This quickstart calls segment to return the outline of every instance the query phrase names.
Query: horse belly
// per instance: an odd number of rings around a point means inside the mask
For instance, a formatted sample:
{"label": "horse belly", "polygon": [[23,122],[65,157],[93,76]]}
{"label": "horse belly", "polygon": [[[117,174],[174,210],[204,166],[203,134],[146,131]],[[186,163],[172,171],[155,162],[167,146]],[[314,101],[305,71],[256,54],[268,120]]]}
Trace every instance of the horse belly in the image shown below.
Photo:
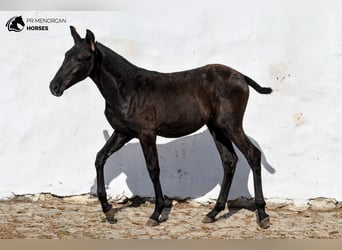
{"label": "horse belly", "polygon": [[204,124],[205,123],[200,123],[195,126],[181,127],[174,124],[171,124],[167,126],[159,128],[157,135],[168,138],[176,138],[188,135],[200,129]]}
{"label": "horse belly", "polygon": [[207,122],[208,118],[207,112],[206,112],[198,107],[191,107],[188,106],[186,107],[170,108],[160,116],[158,116],[158,126],[157,131],[158,135],[165,137],[174,138],[184,136],[193,133],[199,129]]}

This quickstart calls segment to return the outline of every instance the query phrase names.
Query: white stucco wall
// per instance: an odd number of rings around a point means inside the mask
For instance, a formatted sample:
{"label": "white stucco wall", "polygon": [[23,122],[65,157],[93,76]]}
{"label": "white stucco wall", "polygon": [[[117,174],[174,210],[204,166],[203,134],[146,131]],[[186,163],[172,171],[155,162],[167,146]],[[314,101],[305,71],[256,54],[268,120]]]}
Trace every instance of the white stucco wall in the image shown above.
{"label": "white stucco wall", "polygon": [[[95,192],[95,155],[105,142],[106,133],[112,131],[103,114],[104,102],[95,85],[88,79],[70,89],[60,98],[53,97],[47,87],[62,62],[65,53],[73,44],[68,25],[74,25],[83,36],[87,27],[93,31],[97,40],[111,48],[138,66],[159,71],[168,72],[189,69],[211,63],[220,63],[228,65],[248,75],[262,85],[273,87],[273,95],[261,95],[252,90],[244,121],[245,132],[263,151],[263,174],[264,195],[268,198],[278,197],[299,200],[322,196],[342,200],[341,169],[342,87],[342,12],[303,13],[299,15],[286,13],[278,13],[211,11],[146,11],[133,10],[108,12],[0,12],[0,23],[4,26],[9,18],[15,15],[26,17],[67,17],[67,24],[51,24],[47,32],[8,32],[5,27],[1,29],[0,44],[1,48],[0,63],[0,198],[15,194],[32,194],[47,192],[59,195],[72,195]],[[208,133],[204,128],[195,134],[175,140],[158,138],[161,170],[161,182],[166,195],[181,198],[190,197],[204,200],[217,197],[222,179],[222,170],[218,154]],[[107,192],[111,197],[136,195],[153,196],[152,186],[147,173],[139,144],[133,141],[109,159],[105,167]],[[251,171],[241,156],[229,198],[254,195]]]}

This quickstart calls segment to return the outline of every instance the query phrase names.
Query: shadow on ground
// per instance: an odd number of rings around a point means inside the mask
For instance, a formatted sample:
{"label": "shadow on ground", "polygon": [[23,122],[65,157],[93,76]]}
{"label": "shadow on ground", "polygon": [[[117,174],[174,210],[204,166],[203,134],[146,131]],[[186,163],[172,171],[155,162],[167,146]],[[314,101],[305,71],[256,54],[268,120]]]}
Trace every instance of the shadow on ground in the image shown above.
{"label": "shadow on ground", "polygon": [[[178,199],[193,198],[193,199],[201,197],[214,189],[221,186],[223,172],[220,158],[210,134],[207,130],[201,133],[180,138],[165,144],[158,145],[158,149],[161,172],[160,178],[163,190],[166,196]],[[106,187],[121,174],[124,173],[126,177],[126,183],[133,196],[154,197],[152,183],[147,172],[141,148],[139,143],[129,143],[120,150],[111,156],[107,161],[105,167],[105,183]],[[235,147],[239,159],[232,185],[229,195],[229,199],[234,199],[241,196],[251,198],[252,195],[248,187],[248,181],[251,171],[249,166],[246,160],[239,150]],[[257,142],[252,137],[248,138],[262,151],[262,165],[270,173],[275,173],[275,169],[268,163],[264,154]],[[91,188],[91,193],[96,194],[96,177]],[[108,132],[104,131],[105,140],[109,139]]]}

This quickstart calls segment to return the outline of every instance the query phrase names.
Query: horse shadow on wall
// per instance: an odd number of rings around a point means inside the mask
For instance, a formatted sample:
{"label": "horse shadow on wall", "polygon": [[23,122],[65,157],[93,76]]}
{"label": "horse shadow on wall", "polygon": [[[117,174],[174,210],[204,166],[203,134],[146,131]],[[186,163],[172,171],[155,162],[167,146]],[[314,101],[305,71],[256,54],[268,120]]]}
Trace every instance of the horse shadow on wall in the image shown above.
{"label": "horse shadow on wall", "polygon": [[[165,195],[174,199],[197,198],[201,197],[211,191],[217,186],[221,187],[223,175],[223,170],[221,160],[213,140],[208,130],[204,132],[180,138],[165,144],[158,144],[158,149],[161,184]],[[106,189],[120,174],[124,173],[126,177],[126,183],[133,196],[150,197],[154,197],[154,193],[151,181],[147,171],[142,151],[139,143],[129,143],[109,158],[106,163],[104,171]],[[248,187],[248,181],[251,170],[242,153],[234,146],[239,159],[237,165],[231,188],[229,194],[229,198],[236,198],[242,196],[248,198],[252,197]],[[262,154],[262,166],[269,172],[273,174],[275,170],[267,161],[262,150],[255,140],[249,137],[253,144],[261,150]],[[96,178],[91,188],[91,193],[95,195],[97,191]],[[108,139],[108,132],[104,131],[105,139]]]}

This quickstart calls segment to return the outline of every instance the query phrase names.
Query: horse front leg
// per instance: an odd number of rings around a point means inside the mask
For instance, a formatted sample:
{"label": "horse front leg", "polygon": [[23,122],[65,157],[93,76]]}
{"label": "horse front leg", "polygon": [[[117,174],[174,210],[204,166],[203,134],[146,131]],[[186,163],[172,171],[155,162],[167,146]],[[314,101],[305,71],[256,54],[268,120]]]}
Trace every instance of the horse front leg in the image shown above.
{"label": "horse front leg", "polygon": [[154,211],[145,225],[149,226],[155,226],[159,224],[159,218],[165,206],[165,202],[159,178],[160,172],[156,142],[156,135],[151,133],[152,134],[144,134],[139,138],[145,159],[147,168],[151,179],[153,184],[155,195],[155,207]]}
{"label": "horse front leg", "polygon": [[104,172],[104,166],[106,161],[110,155],[117,151],[124,146],[124,144],[128,142],[131,138],[131,137],[124,135],[118,133],[114,131],[114,132],[103,147],[97,154],[95,164],[97,176],[97,191],[98,197],[100,201],[102,209],[106,216],[108,222],[113,223],[117,221],[114,218],[114,210],[111,204],[108,203],[106,191],[105,187]]}

